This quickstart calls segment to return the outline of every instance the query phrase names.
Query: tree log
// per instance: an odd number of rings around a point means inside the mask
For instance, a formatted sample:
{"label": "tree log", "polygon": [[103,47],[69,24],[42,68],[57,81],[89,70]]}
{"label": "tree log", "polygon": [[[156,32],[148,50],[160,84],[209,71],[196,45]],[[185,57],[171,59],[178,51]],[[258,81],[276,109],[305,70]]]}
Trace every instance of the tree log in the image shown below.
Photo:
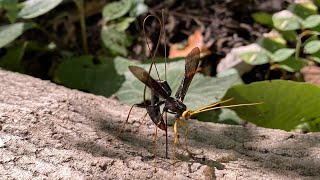
{"label": "tree log", "polygon": [[[174,161],[174,152],[172,122],[168,129],[169,149],[169,159],[165,159],[165,132],[158,130],[156,149],[154,142],[155,126],[149,118],[142,120],[145,110],[140,108],[134,108],[123,133],[116,139],[116,135],[124,124],[130,107],[122,104],[115,100],[70,89],[26,75],[0,70],[0,169],[1,179],[320,179],[320,133],[309,133],[305,134],[255,127],[247,128],[240,126],[234,126],[202,122],[191,120],[185,122],[189,128],[187,135],[188,145],[184,142],[183,128],[179,128],[181,145],[177,147]],[[186,152],[186,146],[192,154]],[[154,158],[154,150],[156,150],[156,158]]]}

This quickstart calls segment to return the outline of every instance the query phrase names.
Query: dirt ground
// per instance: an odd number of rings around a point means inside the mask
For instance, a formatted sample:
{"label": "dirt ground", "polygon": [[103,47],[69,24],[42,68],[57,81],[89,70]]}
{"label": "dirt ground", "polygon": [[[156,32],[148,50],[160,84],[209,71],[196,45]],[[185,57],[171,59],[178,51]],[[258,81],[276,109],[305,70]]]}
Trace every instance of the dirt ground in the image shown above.
{"label": "dirt ground", "polygon": [[[191,159],[182,148],[178,146],[176,163],[173,167],[173,138],[172,127],[169,127],[169,159],[165,159],[165,142],[164,133],[159,131],[157,145],[157,157],[155,163],[154,156],[154,135],[155,127],[151,120],[139,121],[145,112],[142,108],[134,110],[124,133],[116,140],[115,135],[124,122],[130,107],[121,104],[115,100],[70,89],[45,81],[21,74],[0,70],[0,169],[1,179],[320,179],[320,133],[312,133],[304,134],[259,128],[246,128],[242,127],[200,122],[193,120],[187,122],[189,127],[188,138],[188,148],[194,155]],[[183,145],[183,138],[180,138]]]}

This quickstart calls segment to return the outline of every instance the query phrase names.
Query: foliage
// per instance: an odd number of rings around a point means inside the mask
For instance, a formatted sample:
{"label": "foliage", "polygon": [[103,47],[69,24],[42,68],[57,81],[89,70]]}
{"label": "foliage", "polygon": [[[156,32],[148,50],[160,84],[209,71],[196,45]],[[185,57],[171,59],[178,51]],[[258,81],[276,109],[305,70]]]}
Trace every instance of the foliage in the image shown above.
{"label": "foliage", "polygon": [[21,9],[17,15],[17,17],[19,17],[25,19],[29,19],[37,17],[46,13],[54,8],[59,5],[62,1],[63,0],[27,0],[22,4],[23,8]]}
{"label": "foliage", "polygon": [[24,23],[18,22],[20,23],[16,23],[8,25],[7,25],[0,27],[0,48],[1,48],[13,41],[18,37],[25,31],[33,27],[34,27],[34,25],[30,23]]}
{"label": "foliage", "polygon": [[[29,0],[22,2],[24,3],[18,4],[18,0],[1,0],[0,3],[0,8],[1,8],[7,11],[6,13],[6,17],[13,23],[15,22],[17,18],[28,19],[37,17],[49,11],[60,4],[63,0]],[[1,29],[0,34],[1,39],[0,48],[5,46],[13,41],[18,37],[26,30],[30,28],[37,27],[34,25],[30,25],[30,23],[26,23],[20,22],[21,23],[17,23],[9,25],[5,25],[1,27],[0,28]]]}
{"label": "foliage", "polygon": [[[50,67],[50,71],[53,81],[57,82],[72,88],[78,88],[87,91],[108,96],[114,93],[123,81],[123,77],[117,76],[114,67],[112,59],[118,55],[127,56],[127,47],[131,45],[132,38],[126,31],[131,23],[135,21],[136,17],[146,12],[148,8],[143,2],[143,0],[127,0],[115,1],[104,6],[101,11],[102,19],[100,22],[101,26],[101,43],[106,47],[93,53],[88,56],[86,27],[84,10],[85,2],[82,0],[74,0],[74,5],[78,10],[75,15],[79,17],[81,26],[82,35],[83,52],[74,52],[74,50],[68,48],[68,41],[65,41],[64,37],[73,36],[67,34],[73,32],[72,25],[63,18],[63,23],[68,24],[65,34],[55,34],[59,30],[56,30],[57,26],[61,24],[60,19],[64,17],[70,17],[73,15],[66,10],[58,14],[53,13],[48,17],[52,17],[52,20],[45,17],[46,21],[40,20],[42,16],[49,14],[55,8],[71,2],[65,2],[61,0],[26,0],[22,2],[17,0],[0,0],[0,8],[4,10],[5,15],[9,22],[0,27],[0,48],[6,49],[7,54],[0,58],[0,66],[15,71],[26,72],[25,66],[23,62],[28,55],[34,53],[28,48],[36,44],[38,48],[34,49],[40,57],[43,51],[53,52],[59,57],[56,59],[52,59],[52,67]],[[23,35],[31,31],[41,34],[35,39],[27,40]],[[105,89],[105,86],[111,84],[115,87]],[[49,23],[52,27],[47,27]],[[42,41],[47,38],[48,41]]]}
{"label": "foliage", "polygon": [[118,75],[115,68],[113,59],[104,57],[94,57],[90,55],[85,55],[87,56],[73,57],[67,59],[60,64],[56,72],[55,79],[56,82],[63,84],[68,87],[74,88],[108,97],[115,93],[120,87],[124,80],[123,76]]}
{"label": "foliage", "polygon": [[297,72],[309,62],[314,61],[319,63],[320,47],[320,41],[318,37],[320,30],[320,14],[318,14],[318,7],[310,1],[301,1],[290,5],[287,10],[283,10],[272,15],[264,13],[254,13],[252,16],[256,21],[274,29],[271,32],[258,39],[256,43],[262,48],[257,51],[250,51],[241,54],[240,58],[247,63],[253,65],[270,63],[272,68],[279,68],[289,72]]}
{"label": "foliage", "polygon": [[[131,0],[122,0],[120,1],[112,2],[104,7],[102,12],[103,18],[103,25],[101,33],[101,37],[104,44],[111,52],[121,55],[126,56],[127,54],[127,47],[131,45],[131,38],[128,34],[124,33],[131,23],[135,21],[135,17],[141,14],[146,12],[147,8],[143,3],[143,1],[135,0],[137,1]],[[129,12],[131,17],[122,17]]]}
{"label": "foliage", "polygon": [[247,85],[238,85],[229,89],[224,98],[227,99],[231,97],[235,98],[235,100],[229,103],[236,104],[246,102],[262,102],[263,104],[252,106],[246,106],[235,108],[234,109],[241,118],[263,127],[287,130],[287,131],[295,129],[302,125],[303,125],[305,130],[310,131],[320,131],[320,114],[319,110],[320,106],[319,100],[320,96],[320,88],[314,85],[308,83],[279,80],[270,81],[257,82]]}
{"label": "foliage", "polygon": [[[35,23],[36,18],[47,13],[56,7],[62,4],[63,0],[27,0],[21,3],[16,0],[0,0],[0,8],[5,10],[5,15],[11,23],[0,27],[0,48],[7,46],[12,46],[14,41],[26,31],[30,29],[36,28],[45,33],[49,38],[53,37],[53,40],[59,37],[44,29],[44,24]],[[140,0],[122,0],[107,4],[103,9],[102,12],[103,17],[101,22],[102,26],[101,33],[101,38],[106,48],[108,48],[113,55],[121,55],[126,56],[127,52],[126,48],[131,45],[132,39],[129,34],[125,32],[131,23],[135,21],[135,18],[141,14],[146,12],[147,6]],[[83,8],[84,4],[83,0],[73,0],[79,9],[80,17],[83,12]],[[68,49],[63,49],[63,47],[56,47],[62,49],[61,54],[62,52],[63,57]],[[84,32],[86,27],[81,26],[82,27]],[[59,46],[58,42],[54,42],[55,44]],[[18,19],[20,22],[15,23]],[[82,36],[86,36],[85,32]],[[85,40],[87,37],[83,37]]]}

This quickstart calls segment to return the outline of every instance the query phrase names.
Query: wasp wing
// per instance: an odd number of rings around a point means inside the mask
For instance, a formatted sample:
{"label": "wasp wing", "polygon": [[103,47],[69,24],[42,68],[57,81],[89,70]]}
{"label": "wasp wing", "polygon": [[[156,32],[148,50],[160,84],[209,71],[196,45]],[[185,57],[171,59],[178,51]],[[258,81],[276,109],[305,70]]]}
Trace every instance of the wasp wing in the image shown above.
{"label": "wasp wing", "polygon": [[140,67],[136,66],[129,66],[129,69],[136,78],[138,79],[151,89],[151,91],[165,99],[169,98],[170,96],[159,84],[159,83],[152,78],[146,70]]}
{"label": "wasp wing", "polygon": [[183,101],[188,89],[193,78],[196,72],[197,68],[199,64],[200,56],[200,49],[197,47],[196,47],[192,49],[192,50],[188,55],[185,60],[185,73],[180,85],[175,95],[175,97]]}

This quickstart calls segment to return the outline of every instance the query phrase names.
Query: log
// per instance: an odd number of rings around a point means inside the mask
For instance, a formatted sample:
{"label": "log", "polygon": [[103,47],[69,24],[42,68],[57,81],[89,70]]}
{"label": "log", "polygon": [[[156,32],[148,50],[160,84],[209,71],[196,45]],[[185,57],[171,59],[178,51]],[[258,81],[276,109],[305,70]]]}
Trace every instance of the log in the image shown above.
{"label": "log", "polygon": [[[255,127],[246,128],[244,127],[202,122],[191,120],[185,122],[189,128],[187,135],[188,145],[184,142],[183,134],[180,134],[180,144],[176,150],[176,160],[174,160],[173,135],[172,126],[169,126],[168,134],[169,144],[169,159],[165,159],[165,132],[158,130],[156,149],[154,148],[155,126],[150,119],[140,120],[145,113],[145,109],[135,108],[132,113],[123,133],[116,139],[116,135],[123,126],[130,107],[122,104],[116,100],[74,90],[32,77],[3,70],[0,70],[0,165],[1,179],[320,179],[320,133],[309,133],[305,134]],[[186,147],[193,155],[187,154]],[[183,128],[179,128],[179,132],[183,132]],[[154,149],[157,153],[154,159]]]}

